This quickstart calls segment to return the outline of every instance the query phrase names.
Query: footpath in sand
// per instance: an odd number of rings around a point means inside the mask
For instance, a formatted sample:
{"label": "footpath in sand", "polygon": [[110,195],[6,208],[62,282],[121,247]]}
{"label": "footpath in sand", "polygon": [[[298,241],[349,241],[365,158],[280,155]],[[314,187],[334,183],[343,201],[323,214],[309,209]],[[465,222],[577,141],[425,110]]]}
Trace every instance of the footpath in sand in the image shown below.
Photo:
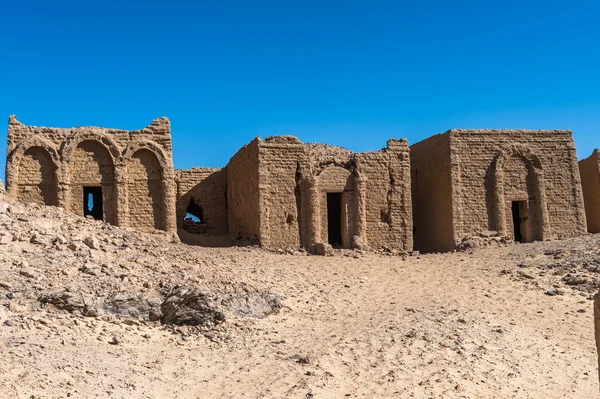
{"label": "footpath in sand", "polygon": [[71,215],[59,209],[19,204],[0,195],[0,397],[7,398],[400,398],[594,398],[599,394],[591,296],[600,284],[600,235],[551,242],[483,248],[466,252],[401,257],[342,250],[332,257],[307,256],[304,252],[277,254],[254,248],[203,248],[174,243],[167,234],[142,235]]}

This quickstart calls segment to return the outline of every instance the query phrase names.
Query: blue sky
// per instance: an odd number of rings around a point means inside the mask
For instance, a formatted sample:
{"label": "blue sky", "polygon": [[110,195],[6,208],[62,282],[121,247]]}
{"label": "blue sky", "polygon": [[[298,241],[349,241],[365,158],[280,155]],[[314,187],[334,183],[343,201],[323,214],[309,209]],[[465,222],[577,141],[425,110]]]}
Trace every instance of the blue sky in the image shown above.
{"label": "blue sky", "polygon": [[[381,149],[389,137],[406,137],[412,143],[450,128],[572,128],[581,159],[600,145],[600,2],[596,1],[370,1],[162,1],[47,1],[3,0],[0,30],[0,77],[1,81],[0,116],[6,121],[13,112],[24,124],[63,127],[94,125],[127,129],[141,129],[156,117],[168,116],[172,123],[175,167],[224,166],[237,149],[258,135],[293,134],[302,140],[342,145],[357,152]],[[4,176],[6,122],[0,127],[0,176]]]}

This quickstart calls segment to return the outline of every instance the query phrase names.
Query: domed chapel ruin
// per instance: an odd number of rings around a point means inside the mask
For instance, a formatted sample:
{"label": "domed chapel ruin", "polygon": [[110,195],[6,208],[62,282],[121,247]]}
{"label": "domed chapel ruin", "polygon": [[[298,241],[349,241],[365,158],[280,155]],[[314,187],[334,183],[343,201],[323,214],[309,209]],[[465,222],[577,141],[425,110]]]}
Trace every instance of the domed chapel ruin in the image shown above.
{"label": "domed chapel ruin", "polygon": [[306,144],[291,136],[256,138],[240,149],[223,169],[199,168],[178,171],[173,168],[170,124],[167,118],[159,118],[143,129],[131,131],[95,127],[53,128],[25,126],[13,116],[9,118],[6,175],[7,193],[18,200],[62,207],[80,215],[143,231],[163,230],[191,237],[224,237],[252,240],[267,248],[304,248],[317,252],[328,244],[340,248],[366,248],[405,251],[447,251],[455,249],[466,237],[479,234],[505,236],[524,243],[600,230],[600,172],[597,153],[578,164],[571,132],[564,130],[451,130],[409,146],[405,139],[390,139],[383,150],[356,154],[343,148],[321,144]]}

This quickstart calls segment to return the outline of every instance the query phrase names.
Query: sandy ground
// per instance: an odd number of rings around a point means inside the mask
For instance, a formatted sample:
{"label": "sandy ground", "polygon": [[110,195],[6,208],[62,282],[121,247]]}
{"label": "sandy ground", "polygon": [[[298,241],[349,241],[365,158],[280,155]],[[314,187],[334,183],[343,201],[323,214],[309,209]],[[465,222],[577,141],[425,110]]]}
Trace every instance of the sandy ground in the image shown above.
{"label": "sandy ground", "polygon": [[[330,257],[279,255],[257,249],[180,247],[186,257],[198,259],[200,266],[185,272],[206,279],[243,282],[281,294],[286,307],[278,314],[261,319],[230,317],[225,324],[230,332],[225,339],[212,340],[202,335],[175,333],[155,323],[122,323],[61,312],[36,311],[21,318],[21,322],[0,325],[0,398],[345,398],[595,398],[599,391],[590,294],[564,286],[564,295],[546,295],[557,281],[533,264],[546,262],[562,251],[589,252],[600,246],[600,236],[583,238],[476,250],[472,253],[436,254],[406,257],[348,253]],[[119,336],[119,344],[109,344],[112,336]]]}

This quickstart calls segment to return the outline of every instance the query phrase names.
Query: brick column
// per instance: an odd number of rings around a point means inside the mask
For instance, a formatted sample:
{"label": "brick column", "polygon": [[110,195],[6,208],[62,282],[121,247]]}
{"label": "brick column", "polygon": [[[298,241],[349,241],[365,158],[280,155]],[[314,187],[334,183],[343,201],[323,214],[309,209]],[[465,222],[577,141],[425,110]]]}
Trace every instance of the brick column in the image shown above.
{"label": "brick column", "polygon": [[356,225],[355,238],[353,238],[353,246],[357,247],[359,246],[363,247],[367,246],[367,233],[366,210],[366,177],[360,176],[355,176],[356,206],[355,212],[356,218]]}
{"label": "brick column", "polygon": [[304,244],[307,249],[313,250],[315,244],[319,242],[321,234],[320,200],[319,195],[318,185],[315,178],[311,176],[307,179],[303,179],[301,185],[303,205],[302,206],[306,211],[304,214],[306,215],[305,228],[305,239]]}
{"label": "brick column", "polygon": [[129,227],[128,218],[128,207],[127,184],[125,166],[120,164],[121,165],[115,165],[114,176],[114,183],[116,198],[116,210],[115,225],[122,227]]}

